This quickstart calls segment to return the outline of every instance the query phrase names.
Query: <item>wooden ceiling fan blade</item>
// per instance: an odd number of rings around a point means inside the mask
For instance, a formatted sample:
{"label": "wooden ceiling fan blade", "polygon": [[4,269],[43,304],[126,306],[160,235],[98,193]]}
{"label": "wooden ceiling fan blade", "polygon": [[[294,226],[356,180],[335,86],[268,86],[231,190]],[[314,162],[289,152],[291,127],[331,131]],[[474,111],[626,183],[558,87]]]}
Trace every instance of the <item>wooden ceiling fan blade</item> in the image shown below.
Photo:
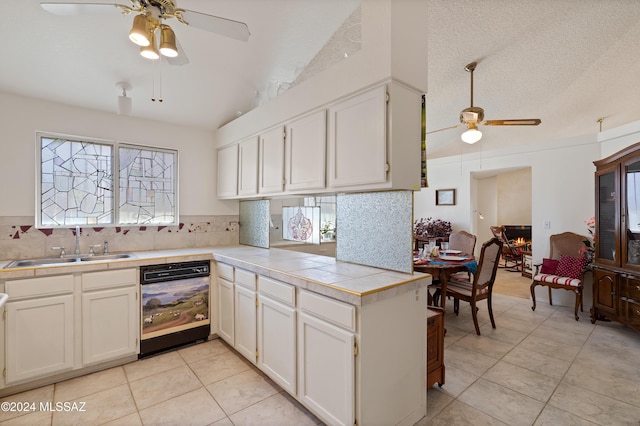
{"label": "wooden ceiling fan blade", "polygon": [[110,13],[117,10],[122,7],[129,8],[128,6],[118,5],[115,3],[66,3],[44,2],[39,3],[43,9],[50,13],[57,15],[102,15]]}
{"label": "wooden ceiling fan blade", "polygon": [[508,120],[487,120],[481,123],[484,125],[491,126],[501,126],[505,125],[509,126],[526,125],[530,126],[542,124],[540,119],[510,119]]}
{"label": "wooden ceiling fan blade", "polygon": [[242,41],[248,41],[250,34],[248,27],[245,23],[229,19],[192,11],[188,10],[181,11],[181,15],[185,23],[196,28]]}
{"label": "wooden ceiling fan blade", "polygon": [[443,131],[452,129],[457,128],[462,126],[462,124],[457,124],[459,125],[455,125],[439,129],[426,132],[427,135]]}

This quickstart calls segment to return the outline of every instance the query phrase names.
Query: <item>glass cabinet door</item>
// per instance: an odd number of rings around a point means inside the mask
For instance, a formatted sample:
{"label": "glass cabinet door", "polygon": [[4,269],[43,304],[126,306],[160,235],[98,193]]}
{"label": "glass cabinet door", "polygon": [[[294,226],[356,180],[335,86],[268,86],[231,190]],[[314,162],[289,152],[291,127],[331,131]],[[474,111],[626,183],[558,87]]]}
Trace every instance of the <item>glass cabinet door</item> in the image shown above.
{"label": "glass cabinet door", "polygon": [[619,260],[618,231],[618,189],[617,166],[603,170],[599,170],[596,174],[596,194],[597,200],[596,209],[596,228],[595,232],[596,244],[595,256],[597,260],[603,263],[619,265]]}
{"label": "glass cabinet door", "polygon": [[623,265],[640,268],[640,157],[629,161],[624,164],[623,189],[625,197],[624,209],[622,219],[622,247],[623,245],[622,261]]}

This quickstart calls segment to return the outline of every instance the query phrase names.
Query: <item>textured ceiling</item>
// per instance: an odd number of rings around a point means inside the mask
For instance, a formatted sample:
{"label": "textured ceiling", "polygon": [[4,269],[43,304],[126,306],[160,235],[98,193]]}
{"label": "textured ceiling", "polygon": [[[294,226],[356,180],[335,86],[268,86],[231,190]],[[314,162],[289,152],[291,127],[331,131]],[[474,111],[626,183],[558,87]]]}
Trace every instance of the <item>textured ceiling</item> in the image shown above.
{"label": "textured ceiling", "polygon": [[[2,0],[3,13],[0,17],[0,35],[4,41],[0,80],[0,91],[25,95],[93,109],[115,112],[118,92],[114,83],[123,80],[132,83],[133,116],[214,129],[276,94],[278,83],[285,87],[300,75],[301,79],[338,59],[346,39],[354,39],[352,32],[357,26],[359,0],[177,0],[178,7],[247,22],[252,38],[245,43],[170,22],[191,63],[184,66],[155,65],[140,57],[127,36],[132,18],[115,13],[104,16],[58,16],[47,13],[39,5],[39,0]],[[460,142],[461,128],[428,134],[428,156],[432,158],[521,145],[528,146],[597,133],[599,117],[604,117],[603,130],[640,119],[640,85],[636,81],[640,66],[640,0],[414,0],[428,2],[428,15],[423,20],[429,32],[427,114],[427,132],[458,124],[458,112],[469,105],[469,76],[463,66],[477,60],[474,103],[485,109],[485,119],[540,118],[543,124],[536,127],[482,127],[483,139],[473,147]],[[155,97],[163,96],[164,103],[150,102],[155,81]]]}
{"label": "textured ceiling", "polygon": [[640,65],[640,2],[633,0],[539,0],[533,1],[471,0],[428,0],[430,13],[426,20],[429,33],[429,65],[427,103],[427,132],[458,124],[458,112],[469,105],[469,73],[464,70],[465,65],[473,61],[479,61],[474,76],[474,105],[484,107],[486,119],[541,118],[543,123],[536,127],[480,127],[484,137],[473,147],[460,142],[461,128],[434,133],[427,136],[428,156],[432,158],[510,146],[527,145],[597,133],[599,124],[595,120],[604,116],[603,130],[640,119],[640,86],[636,82]]}

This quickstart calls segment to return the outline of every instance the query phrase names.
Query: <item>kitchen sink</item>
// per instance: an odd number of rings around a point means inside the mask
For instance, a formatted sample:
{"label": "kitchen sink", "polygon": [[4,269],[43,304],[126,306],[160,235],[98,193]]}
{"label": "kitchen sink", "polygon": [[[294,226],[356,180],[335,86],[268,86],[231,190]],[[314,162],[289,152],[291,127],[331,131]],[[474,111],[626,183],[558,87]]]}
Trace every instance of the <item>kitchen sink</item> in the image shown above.
{"label": "kitchen sink", "polygon": [[88,256],[81,257],[80,260],[82,262],[99,261],[104,260],[110,260],[125,259],[135,257],[132,253],[119,253],[117,254],[108,254]]}
{"label": "kitchen sink", "polygon": [[6,265],[3,269],[25,267],[34,267],[58,264],[79,263],[98,261],[125,259],[135,257],[132,253],[119,253],[118,254],[96,255],[90,256],[88,255],[84,256],[44,258],[15,260]]}
{"label": "kitchen sink", "polygon": [[12,262],[5,266],[5,269],[9,268],[24,267],[30,267],[48,265],[55,264],[70,263],[77,262],[78,258],[63,258],[58,257],[54,258],[27,259],[20,260],[16,260]]}

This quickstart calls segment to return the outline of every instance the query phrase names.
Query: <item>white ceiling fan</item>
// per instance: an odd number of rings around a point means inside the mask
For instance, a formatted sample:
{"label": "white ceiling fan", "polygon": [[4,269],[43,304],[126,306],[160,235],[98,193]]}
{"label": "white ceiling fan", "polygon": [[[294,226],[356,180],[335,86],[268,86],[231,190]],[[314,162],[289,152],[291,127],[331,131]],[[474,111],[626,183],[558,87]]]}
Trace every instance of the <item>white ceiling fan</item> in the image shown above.
{"label": "white ceiling fan", "polygon": [[484,120],[484,109],[473,105],[473,73],[477,67],[477,62],[473,62],[465,66],[465,70],[470,73],[470,106],[462,110],[459,117],[461,124],[431,131],[426,133],[429,134],[464,126],[468,128],[461,136],[462,141],[471,144],[477,142],[481,139],[482,135],[477,126],[479,124],[490,126],[532,126],[541,124],[541,119],[519,119],[497,120]]}
{"label": "white ceiling fan", "polygon": [[177,65],[185,65],[188,60],[176,38],[172,29],[165,21],[174,17],[180,23],[241,41],[248,41],[250,34],[248,27],[245,23],[229,19],[184,9],[177,8],[175,0],[129,0],[131,6],[115,3],[79,3],[41,2],[41,7],[52,14],[61,15],[100,14],[118,11],[126,15],[136,13],[129,36],[130,40],[139,46],[141,55],[149,59],[159,59],[161,55],[165,56],[170,64]]}

